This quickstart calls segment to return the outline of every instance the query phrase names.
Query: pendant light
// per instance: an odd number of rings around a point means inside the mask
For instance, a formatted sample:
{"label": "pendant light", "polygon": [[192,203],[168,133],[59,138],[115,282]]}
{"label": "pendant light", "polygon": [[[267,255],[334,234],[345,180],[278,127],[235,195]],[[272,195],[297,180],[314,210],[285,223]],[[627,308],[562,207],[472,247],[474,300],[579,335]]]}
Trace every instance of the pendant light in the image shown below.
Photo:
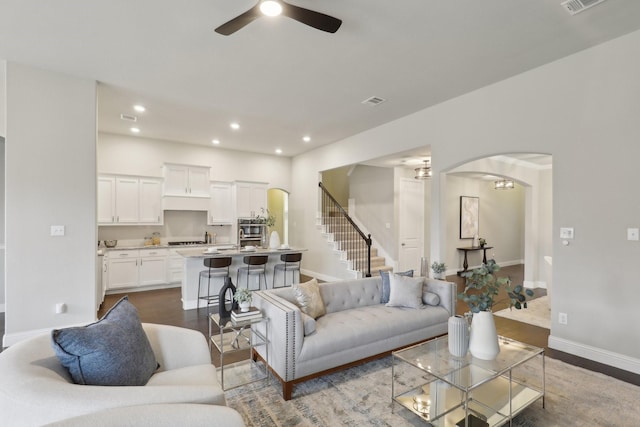
{"label": "pendant light", "polygon": [[424,166],[415,169],[415,179],[427,179],[431,177],[432,173],[430,165],[430,160],[424,160]]}
{"label": "pendant light", "polygon": [[498,190],[499,189],[514,189],[514,181],[512,180],[499,180],[494,182],[494,189]]}

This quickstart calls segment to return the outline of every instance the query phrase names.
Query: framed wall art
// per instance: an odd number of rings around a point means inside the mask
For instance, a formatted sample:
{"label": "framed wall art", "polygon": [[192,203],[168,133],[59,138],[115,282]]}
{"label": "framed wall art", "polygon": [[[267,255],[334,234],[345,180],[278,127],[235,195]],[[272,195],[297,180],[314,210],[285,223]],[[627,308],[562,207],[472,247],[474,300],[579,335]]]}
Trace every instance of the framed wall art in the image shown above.
{"label": "framed wall art", "polygon": [[460,196],[460,239],[471,239],[478,235],[479,235],[479,197]]}

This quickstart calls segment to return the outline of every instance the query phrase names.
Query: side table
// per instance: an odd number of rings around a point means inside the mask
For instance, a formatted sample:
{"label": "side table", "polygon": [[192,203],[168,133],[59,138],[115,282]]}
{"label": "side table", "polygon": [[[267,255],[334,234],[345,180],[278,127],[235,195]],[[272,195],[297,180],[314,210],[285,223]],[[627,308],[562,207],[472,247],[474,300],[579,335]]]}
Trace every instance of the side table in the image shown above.
{"label": "side table", "polygon": [[456,249],[464,252],[463,270],[457,272],[458,276],[468,271],[468,262],[467,253],[470,252],[483,250],[483,264],[487,264],[486,251],[488,249],[493,249],[493,246],[481,246],[475,247],[460,247]]}
{"label": "side table", "polygon": [[[253,348],[262,345],[266,346],[265,352],[267,364],[269,360],[268,349],[269,319],[264,317],[240,321],[236,321],[228,317],[221,318],[217,312],[209,315],[209,329],[210,345],[215,346],[220,355],[220,365],[218,369],[221,387],[224,391],[246,384],[263,380],[269,381],[269,370],[264,364],[258,361],[253,361],[250,356]],[[225,355],[243,351],[248,351],[248,359],[225,365],[224,361]],[[264,335],[251,326],[259,323],[265,323]],[[218,331],[214,330],[213,325],[217,326]]]}

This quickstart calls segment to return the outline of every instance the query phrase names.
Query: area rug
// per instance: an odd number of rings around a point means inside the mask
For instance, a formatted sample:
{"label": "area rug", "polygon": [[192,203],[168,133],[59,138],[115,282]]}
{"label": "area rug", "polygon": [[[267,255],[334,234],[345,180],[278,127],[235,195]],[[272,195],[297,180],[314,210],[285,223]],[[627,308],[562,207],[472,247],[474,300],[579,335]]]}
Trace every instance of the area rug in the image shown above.
{"label": "area rug", "polygon": [[503,317],[513,320],[518,321],[548,329],[550,329],[551,321],[551,314],[549,298],[548,296],[542,296],[527,302],[527,308],[519,310],[507,308],[494,313],[495,316]]}
{"label": "area rug", "polygon": [[[229,406],[240,412],[247,426],[271,427],[276,426],[375,426],[399,427],[404,426],[430,426],[407,410],[391,403],[391,356],[294,386],[293,400],[284,401],[281,396],[281,385],[273,379],[270,385],[255,383],[225,392]],[[520,427],[589,426],[627,427],[638,426],[640,422],[640,388],[604,375],[573,366],[554,359],[546,358],[546,410],[539,400],[515,417],[513,425]]]}

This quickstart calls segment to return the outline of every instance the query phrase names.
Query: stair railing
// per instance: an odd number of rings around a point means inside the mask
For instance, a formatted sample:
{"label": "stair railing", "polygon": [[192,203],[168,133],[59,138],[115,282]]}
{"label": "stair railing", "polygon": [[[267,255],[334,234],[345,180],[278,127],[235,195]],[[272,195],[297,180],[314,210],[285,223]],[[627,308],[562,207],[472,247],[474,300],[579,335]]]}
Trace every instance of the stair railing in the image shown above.
{"label": "stair railing", "polygon": [[362,271],[366,277],[371,277],[371,247],[372,243],[371,234],[365,235],[354,222],[344,209],[321,183],[320,181],[319,185],[321,192],[322,225],[326,227],[327,232],[336,233],[341,233],[344,237],[340,249],[346,252],[348,260],[352,262],[352,269],[358,271]]}

